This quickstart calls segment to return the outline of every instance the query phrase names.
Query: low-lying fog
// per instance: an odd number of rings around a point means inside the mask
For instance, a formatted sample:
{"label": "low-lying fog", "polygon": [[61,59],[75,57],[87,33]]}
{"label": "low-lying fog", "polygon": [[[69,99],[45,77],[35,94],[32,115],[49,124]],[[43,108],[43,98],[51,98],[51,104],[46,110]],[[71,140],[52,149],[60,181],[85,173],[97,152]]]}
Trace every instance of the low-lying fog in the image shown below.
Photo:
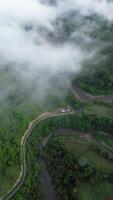
{"label": "low-lying fog", "polygon": [[[69,84],[72,74],[77,74],[82,69],[85,62],[89,61],[94,62],[98,54],[101,47],[101,44],[93,38],[92,38],[90,33],[100,25],[93,21],[91,23],[90,16],[98,16],[101,20],[105,20],[109,23],[112,23],[113,17],[113,5],[112,1],[102,0],[39,0],[5,0],[0,2],[0,70],[6,70],[6,73],[12,73],[24,86],[29,88],[31,85],[35,83],[38,92],[44,90],[43,94],[50,88],[52,88],[51,81],[56,79],[59,85],[65,85],[64,83],[67,79],[66,85]],[[14,85],[11,85],[9,90],[9,92]],[[1,93],[2,95],[2,87],[0,87]]]}

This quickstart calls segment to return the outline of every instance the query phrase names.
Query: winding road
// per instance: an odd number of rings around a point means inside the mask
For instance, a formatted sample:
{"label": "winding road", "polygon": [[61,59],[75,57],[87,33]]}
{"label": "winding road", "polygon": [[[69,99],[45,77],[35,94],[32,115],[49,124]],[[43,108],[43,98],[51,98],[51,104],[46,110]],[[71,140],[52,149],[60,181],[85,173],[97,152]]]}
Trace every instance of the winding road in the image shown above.
{"label": "winding road", "polygon": [[95,96],[87,92],[86,92],[77,86],[77,84],[73,83],[71,87],[71,90],[74,95],[79,101],[84,102],[94,101],[103,102],[109,103],[113,102],[113,95],[105,95]]}
{"label": "winding road", "polygon": [[[74,113],[74,111],[70,111],[69,113],[62,113],[61,109],[60,111],[43,113],[44,114],[42,114],[30,123],[28,128],[25,132],[24,135],[21,140],[21,158],[22,162],[21,165],[21,169],[20,174],[17,180],[12,187],[7,193],[5,196],[0,198],[0,200],[7,200],[11,199],[20,188],[22,185],[25,179],[27,170],[26,157],[26,144],[31,133],[34,128],[39,122],[52,117],[63,115],[69,115]],[[106,95],[94,96],[86,92],[79,88],[76,84],[72,84],[71,90],[75,97],[82,102],[96,101],[105,102],[113,102],[113,95]],[[40,157],[39,162],[41,170],[41,178],[42,184],[44,188],[47,198],[47,200],[56,200],[55,194],[53,189],[52,187],[51,180],[47,171],[46,168],[44,160]],[[47,181],[46,184],[45,183],[44,184],[42,170],[45,174],[44,176],[47,177]],[[46,185],[47,184],[51,185],[50,186],[50,191],[48,192],[46,188]],[[46,142],[45,140],[45,146],[46,144],[47,140]],[[50,195],[51,193],[51,197]]]}
{"label": "winding road", "polygon": [[[39,116],[34,120],[30,123],[28,129],[25,131],[24,135],[21,140],[21,158],[22,162],[21,165],[21,169],[20,174],[17,180],[12,187],[7,193],[5,196],[1,197],[0,196],[0,200],[7,200],[11,199],[20,188],[22,185],[25,179],[27,170],[26,157],[26,146],[28,139],[32,132],[35,126],[40,122],[48,118],[51,118],[57,116],[65,115],[69,115],[74,114],[74,111],[71,111],[67,113],[62,113],[62,110],[59,110],[55,112],[48,112],[44,113]],[[42,159],[40,159],[40,167],[43,167],[44,170],[46,170],[44,164]],[[46,171],[45,172],[46,174]]]}

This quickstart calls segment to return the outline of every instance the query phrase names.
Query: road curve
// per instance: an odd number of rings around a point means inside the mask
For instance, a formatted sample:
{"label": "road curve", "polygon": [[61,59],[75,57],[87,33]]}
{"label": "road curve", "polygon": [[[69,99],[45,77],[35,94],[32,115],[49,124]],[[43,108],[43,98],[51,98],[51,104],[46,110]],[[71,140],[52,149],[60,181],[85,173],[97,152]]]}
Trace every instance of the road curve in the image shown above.
{"label": "road curve", "polygon": [[[31,134],[34,127],[41,121],[45,120],[45,119],[57,116],[64,115],[69,115],[74,113],[73,111],[69,113],[54,112],[54,113],[49,112],[45,113],[42,114],[30,123],[28,128],[25,132],[24,135],[21,140],[21,159],[22,161],[20,174],[17,180],[12,187],[7,193],[5,196],[1,197],[0,196],[0,200],[7,200],[11,199],[20,188],[22,185],[25,179],[27,170],[26,157],[26,144],[30,135]],[[76,98],[82,102],[96,101],[107,102],[113,102],[113,95],[105,95],[95,96],[88,93],[79,88],[76,84],[72,84],[71,89],[72,93],[74,94]],[[41,164],[43,164],[42,162]]]}
{"label": "road curve", "polygon": [[82,102],[96,101],[100,102],[104,102],[109,103],[113,102],[113,95],[103,95],[95,96],[87,92],[86,92],[77,86],[77,84],[73,83],[71,87],[71,90],[73,94],[74,94],[76,98]]}
{"label": "road curve", "polygon": [[50,112],[44,113],[42,114],[30,123],[28,128],[25,132],[24,135],[21,140],[21,158],[22,162],[21,165],[21,169],[20,174],[17,180],[12,187],[7,193],[7,194],[2,197],[0,197],[0,200],[7,200],[11,199],[20,188],[22,185],[25,179],[27,170],[26,157],[26,144],[30,135],[32,132],[32,131],[37,124],[42,121],[48,118],[54,117],[57,116],[65,115],[69,115],[74,113],[74,111],[72,111],[68,113],[62,113],[61,111],[57,111],[55,112]]}

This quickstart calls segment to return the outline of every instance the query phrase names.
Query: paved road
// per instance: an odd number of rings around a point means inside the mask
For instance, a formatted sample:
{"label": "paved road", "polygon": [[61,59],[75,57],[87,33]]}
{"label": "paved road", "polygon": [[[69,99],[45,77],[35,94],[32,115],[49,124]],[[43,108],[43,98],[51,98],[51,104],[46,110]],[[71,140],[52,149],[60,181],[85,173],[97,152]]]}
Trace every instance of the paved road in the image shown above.
{"label": "paved road", "polygon": [[[42,114],[37,118],[30,123],[29,127],[26,131],[21,141],[21,154],[22,162],[20,175],[19,177],[13,186],[10,191],[9,190],[5,196],[0,198],[0,200],[7,200],[11,199],[18,190],[19,190],[23,183],[25,179],[26,175],[27,168],[26,161],[26,153],[25,148],[26,150],[26,144],[28,140],[29,135],[31,134],[34,127],[41,121],[45,119],[50,117],[54,117],[58,115],[62,115],[71,114],[74,112],[70,113],[63,113],[65,114],[59,113],[46,113]],[[82,101],[83,102],[94,101],[94,100],[98,101],[107,102],[112,102],[113,100],[113,95],[112,95],[94,96],[86,92],[81,89],[75,84],[73,84],[71,88],[71,90],[78,100]],[[40,164],[45,172],[46,173],[45,176],[48,176],[47,172],[45,170],[45,165],[43,161],[44,160],[40,160]]]}
{"label": "paved road", "polygon": [[45,195],[47,200],[56,200],[56,196],[53,185],[51,179],[51,178],[46,168],[46,166],[44,161],[41,157],[39,160],[39,162],[41,171],[40,174],[40,181],[42,185]]}
{"label": "paved road", "polygon": [[72,84],[71,90],[77,99],[81,101],[82,102],[87,102],[92,101],[96,100],[94,101],[107,102],[113,102],[113,95],[105,95],[95,96],[91,94],[86,92],[79,88],[76,84]]}
{"label": "paved road", "polygon": [[[28,128],[24,134],[23,138],[22,136],[21,145],[21,158],[22,162],[21,167],[21,171],[19,176],[17,180],[12,187],[7,193],[5,196],[0,198],[0,200],[7,200],[11,199],[20,188],[22,185],[25,179],[27,170],[26,157],[26,144],[30,135],[32,132],[32,131],[37,124],[41,121],[45,120],[45,119],[57,116],[64,115],[69,115],[74,113],[74,111],[73,111],[69,113],[62,113],[59,111],[57,112],[51,113],[47,112],[49,113],[44,113],[42,114],[30,123]],[[44,170],[44,163],[41,162],[40,164],[43,168]]]}
{"label": "paved road", "polygon": [[45,137],[39,146],[40,156],[39,162],[40,168],[40,181],[42,185],[45,195],[47,200],[54,200],[58,199],[56,197],[56,193],[55,193],[51,178],[47,170],[46,166],[45,161],[42,155],[43,149],[46,145],[47,144],[49,139],[51,136],[50,134],[49,136]]}

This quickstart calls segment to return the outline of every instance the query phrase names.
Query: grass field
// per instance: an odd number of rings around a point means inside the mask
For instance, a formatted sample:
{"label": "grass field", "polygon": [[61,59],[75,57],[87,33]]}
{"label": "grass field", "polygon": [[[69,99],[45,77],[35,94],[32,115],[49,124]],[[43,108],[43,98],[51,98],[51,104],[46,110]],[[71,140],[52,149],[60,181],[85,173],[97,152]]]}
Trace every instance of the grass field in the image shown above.
{"label": "grass field", "polygon": [[113,139],[107,139],[106,142],[109,146],[113,148]]}
{"label": "grass field", "polygon": [[68,129],[58,129],[60,130],[56,130],[54,133],[55,137],[64,143],[66,147],[69,152],[73,152],[78,159],[83,153],[83,152],[87,152],[89,148],[90,145],[87,140],[87,134],[81,133],[74,130]]}
{"label": "grass field", "polygon": [[78,158],[84,153],[82,152],[87,152],[89,148],[89,145],[77,143],[72,142],[74,143],[70,142],[72,143],[68,142],[66,144],[66,148],[70,151],[68,152],[73,152],[76,157]]}
{"label": "grass field", "polygon": [[[88,162],[90,163],[96,167],[100,169],[101,169],[106,172],[111,173],[113,172],[113,162],[109,160],[104,158],[102,155],[98,154],[95,150],[91,150],[90,148],[93,142],[93,145],[95,144],[95,140],[93,141],[93,136],[92,138],[89,132],[89,134],[85,133],[81,133],[73,130],[67,129],[62,129],[60,130],[56,130],[55,133],[55,137],[61,141],[65,144],[67,150],[70,152],[74,153],[74,154],[78,160],[82,160],[82,158],[85,158],[90,161]],[[110,141],[110,138],[108,136],[104,136],[106,137],[107,137],[107,140]],[[95,135],[98,135],[98,133],[95,133]],[[104,138],[104,137],[103,135],[100,136]],[[106,149],[106,147],[101,147],[104,148]],[[98,136],[97,139],[98,141]],[[100,144],[101,146],[101,143]]]}
{"label": "grass field", "polygon": [[87,114],[95,115],[99,117],[109,117],[113,118],[113,113],[112,109],[106,106],[102,105],[94,104],[90,104],[90,103],[86,105],[85,104],[84,112]]}
{"label": "grass field", "polygon": [[103,170],[107,172],[113,172],[113,162],[106,159],[104,157],[93,151],[87,151],[89,152],[85,153],[86,157],[91,161],[92,161],[97,168],[101,168]]}
{"label": "grass field", "polygon": [[[60,130],[56,130],[55,133],[54,137],[55,137],[60,141],[62,141],[65,145],[67,150],[72,153],[76,156],[79,162],[79,164],[83,165],[90,164],[90,165],[102,170],[104,171],[102,172],[113,173],[113,162],[109,160],[104,158],[103,156],[99,154],[94,150],[93,150],[90,148],[92,144],[92,143],[96,145],[96,138],[98,142],[102,139],[98,137],[100,136],[94,137],[93,138],[93,134],[89,133],[82,133],[72,130],[66,129],[62,129]],[[81,200],[109,200],[110,197],[113,197],[113,185],[111,182],[105,181],[93,183],[90,180],[87,182],[80,183],[80,184],[77,190]],[[108,136],[104,136],[109,140],[111,141],[109,137]],[[105,139],[102,134],[99,134],[99,135]],[[98,135],[98,132],[94,134],[94,135]]]}
{"label": "grass field", "polygon": [[112,136],[108,136],[104,135],[99,132],[98,132],[94,134],[94,136],[97,140],[105,142],[106,144],[113,148],[113,137]]}
{"label": "grass field", "polygon": [[108,182],[102,182],[98,184],[98,182],[96,185],[88,183],[84,182],[86,183],[83,183],[79,186],[78,191],[79,197],[80,195],[81,200],[109,200],[109,198],[112,199],[109,197],[113,197],[113,184]]}
{"label": "grass field", "polygon": [[73,141],[74,142],[70,142],[69,139],[66,143],[65,141],[66,148],[71,152],[75,154],[74,155],[78,158],[83,155],[89,160],[89,162],[93,163],[96,167],[100,169],[100,168],[104,171],[109,172],[113,172],[113,162],[104,158],[102,155],[100,155],[94,151],[93,151],[89,149],[90,145],[89,143],[89,145],[87,144],[77,143]]}

